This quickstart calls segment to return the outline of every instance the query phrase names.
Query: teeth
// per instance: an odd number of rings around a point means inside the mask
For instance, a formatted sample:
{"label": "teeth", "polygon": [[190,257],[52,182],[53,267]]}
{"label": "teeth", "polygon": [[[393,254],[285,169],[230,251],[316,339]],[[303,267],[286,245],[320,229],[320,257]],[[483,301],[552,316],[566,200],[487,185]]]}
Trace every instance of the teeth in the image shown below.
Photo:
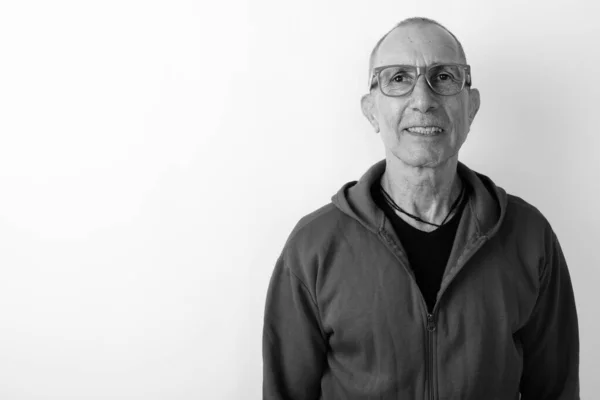
{"label": "teeth", "polygon": [[406,129],[409,131],[413,133],[424,134],[432,134],[442,132],[442,128],[427,126],[429,127],[413,127]]}

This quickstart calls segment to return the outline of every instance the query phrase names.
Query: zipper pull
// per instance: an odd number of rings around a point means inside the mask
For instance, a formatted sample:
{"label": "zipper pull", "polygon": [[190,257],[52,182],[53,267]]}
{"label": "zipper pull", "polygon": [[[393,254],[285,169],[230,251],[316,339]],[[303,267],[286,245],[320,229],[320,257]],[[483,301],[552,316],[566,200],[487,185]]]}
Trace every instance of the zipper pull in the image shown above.
{"label": "zipper pull", "polygon": [[432,314],[427,314],[427,329],[430,333],[431,332],[435,331],[436,328],[433,316]]}

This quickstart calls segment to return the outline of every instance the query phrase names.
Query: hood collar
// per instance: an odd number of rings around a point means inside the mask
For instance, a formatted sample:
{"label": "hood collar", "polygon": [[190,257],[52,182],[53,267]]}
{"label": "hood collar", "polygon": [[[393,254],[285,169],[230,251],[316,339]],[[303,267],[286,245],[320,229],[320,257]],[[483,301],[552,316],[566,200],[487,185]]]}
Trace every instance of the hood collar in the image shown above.
{"label": "hood collar", "polygon": [[[506,191],[494,184],[491,179],[470,169],[459,161],[457,167],[457,171],[463,181],[469,185],[471,189],[468,203],[463,213],[464,223],[468,227],[464,234],[469,237],[492,236],[499,227],[504,217],[507,200]],[[370,188],[375,181],[380,179],[386,167],[386,160],[383,159],[370,167],[358,181],[352,181],[344,184],[332,198],[333,204],[344,213],[361,223],[367,229],[377,234],[386,226],[386,218],[384,213],[376,204],[371,195]]]}

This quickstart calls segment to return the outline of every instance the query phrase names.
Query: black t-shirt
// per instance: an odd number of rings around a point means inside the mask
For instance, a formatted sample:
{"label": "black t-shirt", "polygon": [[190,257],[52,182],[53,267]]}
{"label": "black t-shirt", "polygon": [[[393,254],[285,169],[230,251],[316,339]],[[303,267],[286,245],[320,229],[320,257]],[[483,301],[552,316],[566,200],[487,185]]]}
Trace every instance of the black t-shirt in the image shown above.
{"label": "black t-shirt", "polygon": [[380,191],[380,183],[378,178],[371,188],[371,193],[375,202],[390,220],[399,239],[407,255],[410,266],[414,273],[416,280],[430,313],[435,305],[437,294],[440,288],[442,279],[450,254],[462,212],[467,202],[469,191],[467,186],[455,214],[443,225],[430,232],[424,232],[410,225],[397,215],[394,209],[388,204]]}

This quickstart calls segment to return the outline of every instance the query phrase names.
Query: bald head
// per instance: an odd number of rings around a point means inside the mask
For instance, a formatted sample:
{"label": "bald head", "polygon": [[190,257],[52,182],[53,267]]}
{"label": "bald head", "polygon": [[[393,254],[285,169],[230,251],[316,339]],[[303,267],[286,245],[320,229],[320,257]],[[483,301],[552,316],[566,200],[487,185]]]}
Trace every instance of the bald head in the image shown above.
{"label": "bald head", "polygon": [[413,27],[417,28],[420,26],[438,29],[442,31],[448,38],[441,38],[444,43],[441,43],[442,46],[453,46],[457,54],[460,63],[466,63],[466,56],[462,45],[455,35],[438,22],[431,19],[419,17],[412,17],[404,20],[400,22],[384,35],[376,44],[371,53],[369,61],[369,83],[370,83],[373,69],[381,58],[380,49],[383,47],[382,53],[386,52],[389,46],[386,46],[389,36],[393,37],[399,35],[403,28]]}

